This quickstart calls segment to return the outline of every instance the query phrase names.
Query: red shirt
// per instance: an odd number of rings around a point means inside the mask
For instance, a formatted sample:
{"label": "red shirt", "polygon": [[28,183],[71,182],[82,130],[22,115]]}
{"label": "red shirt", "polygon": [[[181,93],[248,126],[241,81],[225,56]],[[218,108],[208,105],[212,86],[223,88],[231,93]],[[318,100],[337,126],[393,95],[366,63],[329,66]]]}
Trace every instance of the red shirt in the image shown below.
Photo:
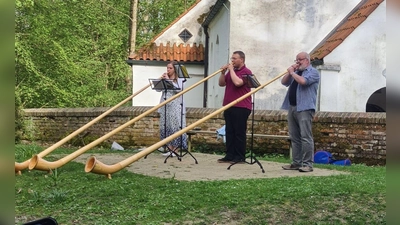
{"label": "red shirt", "polygon": [[[223,106],[224,106],[234,101],[244,95],[250,92],[250,88],[245,84],[239,87],[235,86],[231,79],[231,76],[229,71],[225,76],[225,83],[226,81],[225,92],[223,102]],[[251,94],[250,96],[241,101],[234,105],[234,107],[237,107],[246,108],[250,110],[252,109],[251,101]],[[253,73],[244,65],[243,67],[239,69],[235,69],[235,72],[237,76],[242,80],[244,75],[250,75]]]}

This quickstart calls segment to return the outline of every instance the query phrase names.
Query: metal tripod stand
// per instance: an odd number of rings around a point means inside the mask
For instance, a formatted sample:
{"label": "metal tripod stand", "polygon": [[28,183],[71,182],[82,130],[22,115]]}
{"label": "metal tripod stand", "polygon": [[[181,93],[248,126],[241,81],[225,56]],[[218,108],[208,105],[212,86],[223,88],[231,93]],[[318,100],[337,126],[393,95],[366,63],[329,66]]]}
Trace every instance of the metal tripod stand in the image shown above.
{"label": "metal tripod stand", "polygon": [[[180,160],[186,155],[188,154],[194,159],[196,164],[198,164],[198,162],[196,158],[189,152],[187,146],[184,149],[183,144],[183,135],[184,135],[183,133],[180,137],[180,152],[178,158]],[[181,114],[180,129],[183,129],[183,119],[185,115],[184,111],[184,107],[183,103],[184,103],[183,95],[181,95],[181,101],[180,105],[181,107]],[[184,82],[186,82],[186,78],[185,77],[182,83],[182,87],[181,90],[183,90]],[[166,161],[169,156],[164,160]]]}

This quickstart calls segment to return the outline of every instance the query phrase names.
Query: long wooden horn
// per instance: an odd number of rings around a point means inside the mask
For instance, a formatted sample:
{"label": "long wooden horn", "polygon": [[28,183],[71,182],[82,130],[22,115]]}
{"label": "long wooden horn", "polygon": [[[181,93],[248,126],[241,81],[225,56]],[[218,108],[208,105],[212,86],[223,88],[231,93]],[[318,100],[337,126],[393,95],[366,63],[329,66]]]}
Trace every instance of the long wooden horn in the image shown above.
{"label": "long wooden horn", "polygon": [[107,165],[102,163],[93,156],[88,158],[85,167],[85,172],[89,172],[106,175],[109,178],[111,178],[111,174],[116,172],[124,168],[134,162],[147,155],[186,132],[190,130],[209,119],[214,116],[227,109],[253,94],[284,75],[288,73],[286,72],[277,76],[271,80],[239,98],[201,119],[193,123],[185,128],[162,140],[126,159],[120,162],[113,165]]}
{"label": "long wooden horn", "polygon": [[[136,92],[119,103],[113,107],[109,109],[88,123],[67,136],[53,145],[49,147],[36,155],[40,156],[38,157],[43,157],[50,153],[62,145],[94,124],[116,109],[124,104],[149,87],[150,87],[150,83]],[[22,170],[28,168],[31,159],[29,159],[21,163],[15,162],[15,173],[16,173],[20,175]]]}
{"label": "long wooden horn", "polygon": [[145,112],[134,118],[122,125],[85,146],[66,156],[65,157],[54,162],[49,162],[43,159],[39,154],[35,155],[31,158],[28,166],[29,170],[37,169],[38,170],[49,171],[52,169],[58,168],[62,166],[72,160],[76,158],[88,150],[92,148],[126,127],[131,125],[142,118],[175,99],[189,91],[217,74],[223,70],[220,69],[212,74],[194,84],[175,95],[171,97],[167,100],[153,107]]}

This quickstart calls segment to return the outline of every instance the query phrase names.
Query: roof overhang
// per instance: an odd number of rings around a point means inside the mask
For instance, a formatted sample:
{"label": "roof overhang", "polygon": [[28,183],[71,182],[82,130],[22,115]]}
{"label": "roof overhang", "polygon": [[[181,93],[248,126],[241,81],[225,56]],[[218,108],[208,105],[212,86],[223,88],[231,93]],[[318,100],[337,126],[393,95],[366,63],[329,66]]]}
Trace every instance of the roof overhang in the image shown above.
{"label": "roof overhang", "polygon": [[[168,61],[147,60],[136,60],[128,59],[130,60],[126,60],[126,63],[131,66],[137,65],[144,66],[165,66]],[[184,65],[198,65],[203,66],[204,64],[204,62],[202,61],[188,61],[184,62],[178,62]]]}
{"label": "roof overhang", "polygon": [[202,27],[208,27],[208,26],[218,13],[221,9],[226,1],[227,0],[218,0],[215,4],[211,9],[209,13],[202,24]]}

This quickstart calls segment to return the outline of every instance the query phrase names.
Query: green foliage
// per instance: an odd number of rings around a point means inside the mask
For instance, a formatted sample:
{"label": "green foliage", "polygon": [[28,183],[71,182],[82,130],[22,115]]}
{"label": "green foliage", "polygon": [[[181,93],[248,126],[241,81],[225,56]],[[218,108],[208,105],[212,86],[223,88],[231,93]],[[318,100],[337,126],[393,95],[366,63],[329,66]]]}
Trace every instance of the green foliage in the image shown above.
{"label": "green foliage", "polygon": [[192,149],[196,152],[212,154],[224,154],[226,151],[225,147],[223,143],[212,144],[204,142],[198,142],[197,144],[196,142]]}
{"label": "green foliage", "polygon": [[53,181],[54,182],[53,185],[56,186],[60,183],[60,178],[58,170],[59,171],[56,167],[55,169],[50,171],[50,177]]}
{"label": "green foliage", "polygon": [[114,105],[127,95],[125,78],[129,73],[129,68],[126,64],[127,47],[129,17],[119,12],[129,12],[129,2],[123,1],[112,1],[105,4],[100,1],[91,0],[79,1],[68,0],[64,1],[54,1],[38,0],[33,2],[19,2],[16,7],[15,46],[16,55],[15,60],[16,86],[15,91],[20,95],[23,108],[56,107],[89,107]]}
{"label": "green foliage", "polygon": [[19,96],[18,93],[16,93],[15,98],[15,116],[14,121],[15,119],[15,143],[19,143],[22,140],[25,127],[25,125],[23,117],[23,112],[21,104],[21,101]]}
{"label": "green foliage", "polygon": [[[53,1],[43,0],[29,0],[25,1],[16,0],[15,15],[15,92],[20,97],[22,108],[55,107],[59,108],[70,107],[90,107],[113,106],[130,94],[129,79],[130,74],[129,67],[125,61],[128,54],[129,42],[130,19],[130,1],[111,0],[107,1],[89,0],[78,1],[74,0]],[[137,42],[139,46],[147,42],[164,28],[186,9],[196,1],[194,0],[181,0],[177,1],[157,0],[145,0],[139,1],[138,12],[138,29]]]}
{"label": "green foliage", "polygon": [[21,159],[19,160],[24,161],[31,158],[34,154],[36,154],[40,153],[43,149],[43,147],[35,145],[28,145],[18,144],[16,145],[15,146],[15,158],[17,159]]}
{"label": "green foliage", "polygon": [[[15,7],[15,120],[15,144],[25,137],[30,140],[34,140],[34,133],[33,129],[27,130],[27,125],[23,123],[22,108],[43,108],[91,107],[114,106],[129,95],[131,91],[129,80],[130,73],[129,68],[125,61],[128,54],[129,27],[131,22],[130,13],[130,1],[111,0],[107,1],[89,0],[78,1],[74,0],[53,1],[43,0],[16,0]],[[138,12],[138,21],[137,48],[146,43],[195,2],[195,0],[179,0],[175,1],[161,0],[145,0],[139,1]]]}

